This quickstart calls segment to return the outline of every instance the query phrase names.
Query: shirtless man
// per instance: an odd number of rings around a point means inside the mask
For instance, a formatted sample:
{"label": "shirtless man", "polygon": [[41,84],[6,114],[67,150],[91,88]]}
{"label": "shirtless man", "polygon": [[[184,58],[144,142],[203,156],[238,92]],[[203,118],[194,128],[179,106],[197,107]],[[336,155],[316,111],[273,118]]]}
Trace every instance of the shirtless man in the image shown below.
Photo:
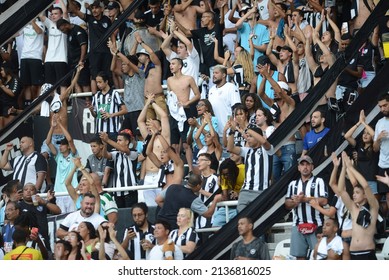
{"label": "shirtless man", "polygon": [[175,17],[175,19],[177,22],[188,30],[192,30],[197,29],[196,22],[197,18],[197,14],[201,14],[205,12],[205,11],[209,11],[210,9],[208,1],[204,1],[206,6],[202,8],[195,4],[196,5],[191,5],[193,1],[194,0],[182,0],[180,4],[175,4],[173,8],[173,12]]}
{"label": "shirtless man", "polygon": [[[161,83],[162,79],[162,64],[160,60],[153,50],[145,43],[138,32],[134,33],[135,38],[135,42],[130,54],[137,54],[139,62],[142,64],[141,68],[145,73],[145,77],[144,94],[146,99],[149,94],[154,94],[154,100],[158,105],[163,110],[168,114],[168,111],[163,90]],[[155,111],[154,112],[153,107],[149,106],[147,113],[147,119],[154,119],[158,118]],[[143,49],[136,53],[137,48],[139,44]]]}
{"label": "shirtless man", "polygon": [[356,14],[357,12],[357,16],[356,16],[349,22],[350,24],[350,34],[354,34],[354,30],[356,30],[360,29],[367,19],[370,16],[371,12],[375,7],[373,0],[367,0],[366,2],[368,5],[368,7],[365,3],[365,1],[361,0],[356,0],[359,2],[358,5],[358,11],[354,11],[352,10],[350,11],[351,15]]}
{"label": "shirtless man", "polygon": [[[295,108],[295,101],[290,95],[291,91],[287,83],[280,81],[276,82],[270,73],[270,67],[267,63],[265,66],[259,66],[259,71],[263,78],[259,87],[258,93],[261,99],[270,107],[275,123],[275,127],[278,127],[292,112]],[[280,149],[273,158],[273,177],[272,184],[281,177],[282,173],[287,171],[296,161],[295,137],[293,134],[289,139]],[[274,91],[274,98],[273,100],[266,95],[265,90],[265,86],[266,80],[269,81]]]}
{"label": "shirtless man", "polygon": [[[137,120],[139,129],[143,139],[148,143],[152,136],[152,132],[154,129],[158,129],[165,140],[170,146],[170,130],[169,117],[167,113],[155,102],[153,94],[147,94],[146,97],[145,107],[142,110]],[[142,164],[140,178],[143,182],[144,185],[154,185],[158,183],[158,178],[159,166],[157,166],[151,161],[149,157],[146,157],[146,147],[142,156],[138,157],[139,161],[144,161]],[[153,143],[153,147],[152,151],[161,162],[160,154],[164,149],[161,142],[157,137]],[[143,196],[146,204],[154,206],[156,205],[155,200],[151,199],[147,200],[148,195],[144,193],[148,191],[138,191],[138,201],[143,201],[141,197]],[[158,119],[147,119],[147,113],[149,106],[156,112]]]}
{"label": "shirtless man", "polygon": [[[364,177],[355,169],[348,156],[345,152],[342,152],[342,169],[338,184],[340,195],[345,205],[350,212],[352,220],[352,235],[350,247],[350,260],[376,260],[374,235],[376,231],[376,224],[378,216],[379,205],[368,184]],[[352,199],[351,199],[345,188],[345,177],[346,169],[354,175],[359,184],[354,187]]]}
{"label": "shirtless man", "polygon": [[[57,118],[61,119],[61,123],[64,128],[68,130],[68,120],[67,101],[71,92],[72,92],[77,83],[80,73],[84,66],[80,64],[77,68],[75,75],[69,87],[59,95],[54,92],[54,96],[51,102],[51,106],[49,123],[52,124],[52,118],[54,113],[57,113]],[[55,126],[53,132],[51,142],[59,151],[59,142],[65,138],[64,134],[60,126]],[[45,140],[44,140],[42,144],[40,153],[44,156],[46,160],[49,160],[51,153],[50,149]],[[46,176],[46,181],[48,189],[53,183],[50,176]],[[52,110],[57,104],[61,104],[58,111],[54,112]],[[50,166],[47,165],[48,170],[47,174],[50,174],[50,169],[49,171]],[[48,87],[51,86],[47,83]],[[43,87],[41,90],[44,91]]]}
{"label": "shirtless man", "polygon": [[[174,110],[179,114],[180,106],[184,108],[186,119],[196,117],[197,111],[195,106],[200,98],[200,92],[193,77],[188,75],[183,75],[181,70],[183,66],[183,61],[179,58],[172,58],[170,65],[170,70],[173,75],[167,79],[168,92],[168,101],[171,118],[171,135],[177,136],[172,138],[172,144],[176,151],[179,152],[179,142],[181,138],[186,155],[188,161],[192,161],[191,147],[186,142],[189,126],[188,122],[185,120],[183,124],[183,128],[179,129],[180,125],[178,120],[174,117]],[[172,106],[171,102],[175,100],[177,101],[176,106]],[[190,97],[191,89],[193,92],[193,97]],[[177,110],[173,109],[177,107]]]}

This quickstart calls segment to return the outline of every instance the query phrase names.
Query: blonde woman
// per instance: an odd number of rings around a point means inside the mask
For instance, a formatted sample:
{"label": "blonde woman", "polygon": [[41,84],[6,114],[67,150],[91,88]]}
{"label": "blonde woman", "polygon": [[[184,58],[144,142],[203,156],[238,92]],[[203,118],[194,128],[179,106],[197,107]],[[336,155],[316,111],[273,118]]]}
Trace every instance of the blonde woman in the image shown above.
{"label": "blonde woman", "polygon": [[189,254],[193,252],[197,245],[199,238],[193,226],[194,220],[194,214],[192,210],[188,208],[180,208],[180,209],[177,215],[177,222],[178,228],[171,231],[169,235],[169,238],[174,241],[176,245],[180,247],[180,248],[184,254],[184,257]]}

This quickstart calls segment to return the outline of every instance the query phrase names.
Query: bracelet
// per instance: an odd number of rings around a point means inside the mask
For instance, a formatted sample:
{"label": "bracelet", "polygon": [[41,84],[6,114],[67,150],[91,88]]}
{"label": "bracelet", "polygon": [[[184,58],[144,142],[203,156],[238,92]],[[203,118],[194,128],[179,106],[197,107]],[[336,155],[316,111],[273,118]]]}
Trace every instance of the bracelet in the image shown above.
{"label": "bracelet", "polygon": [[143,39],[139,44],[144,44],[144,43]]}
{"label": "bracelet", "polygon": [[83,165],[82,165],[78,168],[81,172],[81,170],[85,170],[85,166]]}

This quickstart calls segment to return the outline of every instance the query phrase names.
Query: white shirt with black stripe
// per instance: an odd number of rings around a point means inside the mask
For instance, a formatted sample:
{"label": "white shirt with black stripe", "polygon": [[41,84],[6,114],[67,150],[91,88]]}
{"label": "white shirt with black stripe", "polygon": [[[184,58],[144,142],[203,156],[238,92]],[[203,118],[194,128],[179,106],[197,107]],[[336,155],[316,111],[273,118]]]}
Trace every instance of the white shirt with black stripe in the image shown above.
{"label": "white shirt with black stripe", "polygon": [[15,157],[16,158],[11,159],[10,164],[13,170],[13,179],[18,179],[23,186],[27,183],[31,183],[36,184],[37,178],[37,173],[43,172],[47,173],[47,163],[45,159],[42,155],[35,151],[27,156],[23,155]]}
{"label": "white shirt with black stripe", "polygon": [[112,114],[120,111],[121,106],[125,104],[120,95],[118,91],[111,88],[108,92],[104,94],[100,91],[95,94],[93,98],[93,106],[96,113],[96,132],[103,131],[109,133],[115,133],[119,131],[121,124],[121,119],[117,116],[106,119],[102,119],[102,112],[107,112],[110,114]]}
{"label": "white shirt with black stripe", "polygon": [[242,187],[242,190],[262,191],[268,188],[271,177],[272,169],[272,156],[274,153],[274,149],[271,145],[271,149],[267,150],[262,147],[257,148],[241,147],[240,155],[245,158],[245,180]]}
{"label": "white shirt with black stripe", "polygon": [[141,240],[145,239],[149,241],[153,244],[155,244],[155,239],[153,233],[154,229],[154,225],[151,225],[149,222],[148,230],[144,232],[134,225],[129,227],[129,228],[126,228],[124,233],[123,240],[125,239],[128,233],[128,230],[130,229],[135,232],[136,236],[132,239],[129,242],[127,250],[128,250],[130,254],[130,258],[133,260],[143,260],[147,258],[147,253],[141,246]]}
{"label": "white shirt with black stripe", "polygon": [[[175,229],[170,232],[169,237],[170,239],[174,241],[174,242],[178,247],[185,246],[186,246],[188,242],[192,241],[193,242],[197,245],[198,241],[199,243],[199,238],[197,233],[194,228],[190,227],[184,232],[179,235],[179,229]],[[185,258],[186,254],[184,254],[184,256]]]}
{"label": "white shirt with black stripe", "polygon": [[[295,180],[290,183],[287,190],[286,199],[292,199],[293,196],[298,194],[302,192],[308,197],[314,197],[318,198],[321,197],[328,198],[328,190],[326,185],[323,179],[318,177],[312,176],[310,179],[303,183],[301,179]],[[316,210],[307,202],[301,202],[297,207],[293,209],[293,225],[296,226],[302,223],[313,223],[319,226],[322,226],[324,220],[324,216],[317,210]]]}
{"label": "white shirt with black stripe", "polygon": [[[217,175],[213,174],[207,177],[202,176],[202,179],[203,177],[201,189],[212,194],[216,192],[219,188]],[[198,228],[202,228],[211,226],[211,218],[206,218],[202,216],[198,216],[195,221],[195,227]],[[199,194],[199,197],[204,204],[211,197],[207,197],[203,194]]]}
{"label": "white shirt with black stripe", "polygon": [[[114,164],[114,175],[113,188],[117,188],[129,186],[134,186],[136,183],[135,177],[133,172],[132,161],[136,159],[139,154],[135,151],[130,151],[130,154],[128,155],[125,153],[117,151],[112,151],[111,153]],[[130,191],[125,191],[121,192],[116,192],[116,196],[121,196],[128,195]]]}

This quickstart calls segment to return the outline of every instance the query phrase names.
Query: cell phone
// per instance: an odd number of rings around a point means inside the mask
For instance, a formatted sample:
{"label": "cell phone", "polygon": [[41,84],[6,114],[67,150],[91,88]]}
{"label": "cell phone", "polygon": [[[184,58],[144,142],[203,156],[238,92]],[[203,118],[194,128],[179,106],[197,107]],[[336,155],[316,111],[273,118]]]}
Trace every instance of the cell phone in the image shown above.
{"label": "cell phone", "polygon": [[350,93],[347,103],[348,105],[352,105],[356,99],[357,97],[357,93],[355,92],[351,92],[353,93]]}
{"label": "cell phone", "polygon": [[342,34],[346,34],[349,33],[348,22],[343,22],[342,25],[341,30]]}

